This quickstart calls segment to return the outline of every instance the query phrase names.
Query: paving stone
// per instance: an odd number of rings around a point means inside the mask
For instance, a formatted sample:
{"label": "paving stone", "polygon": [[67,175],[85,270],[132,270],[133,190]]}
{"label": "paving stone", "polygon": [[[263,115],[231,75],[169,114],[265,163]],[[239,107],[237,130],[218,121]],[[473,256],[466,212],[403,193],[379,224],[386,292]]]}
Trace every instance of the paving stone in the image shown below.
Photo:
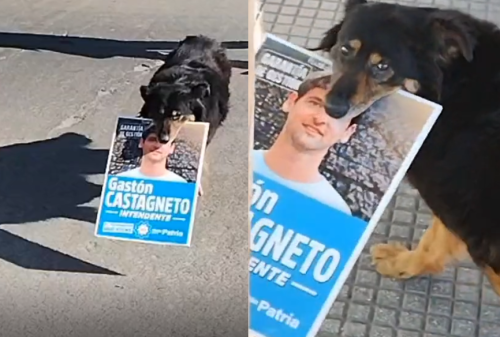
{"label": "paving stone", "polygon": [[451,334],[454,335],[462,337],[476,336],[476,325],[474,321],[466,320],[462,320],[454,319],[452,322],[451,330]]}
{"label": "paving stone", "polygon": [[471,302],[469,302],[455,301],[453,311],[453,317],[455,318],[459,318],[468,319],[477,317],[478,313],[478,308],[479,310],[477,303]]}
{"label": "paving stone", "polygon": [[361,336],[366,335],[367,328],[366,324],[352,322],[347,320],[343,326],[341,336],[344,337],[357,337]]}
{"label": "paving stone", "polygon": [[391,337],[395,336],[395,333],[393,329],[385,327],[373,326],[372,326],[370,330],[369,335],[372,337]]}
{"label": "paving stone", "polygon": [[478,337],[500,337],[500,329],[498,328],[498,324],[486,323],[481,323],[479,328],[479,332]]}
{"label": "paving stone", "polygon": [[447,316],[449,317],[452,313],[452,300],[450,299],[443,299],[431,297],[429,300],[429,304],[428,311],[430,314],[434,314]]}
{"label": "paving stone", "polygon": [[[380,277],[373,269],[367,249],[365,249],[323,325],[318,337],[481,337],[500,337],[500,300],[481,273],[472,263],[463,263],[455,268],[448,268],[441,274],[430,277],[420,277],[403,282]],[[297,44],[307,47],[317,46],[325,31],[335,23],[342,19],[344,1],[334,0],[264,0],[264,19],[268,31]],[[431,222],[432,216],[427,206],[420,198],[418,192],[404,180],[380,220],[368,244],[391,241],[398,241],[414,247]],[[389,0],[385,2],[395,2],[418,6],[434,6],[460,9],[478,17],[500,24],[500,0]]]}
{"label": "paving stone", "polygon": [[327,318],[324,322],[321,328],[321,332],[319,337],[324,335],[325,337],[330,336],[332,335],[330,334],[336,334],[340,332],[341,324],[341,320]]}
{"label": "paving stone", "polygon": [[423,335],[418,332],[405,330],[398,330],[397,333],[397,337],[420,337]]}
{"label": "paving stone", "polygon": [[394,309],[382,308],[377,307],[374,311],[375,312],[373,322],[374,324],[384,326],[395,326],[397,323],[398,312]]}
{"label": "paving stone", "polygon": [[371,311],[371,307],[370,306],[352,303],[349,307],[349,309],[347,315],[348,319],[354,321],[368,322],[370,318]]}

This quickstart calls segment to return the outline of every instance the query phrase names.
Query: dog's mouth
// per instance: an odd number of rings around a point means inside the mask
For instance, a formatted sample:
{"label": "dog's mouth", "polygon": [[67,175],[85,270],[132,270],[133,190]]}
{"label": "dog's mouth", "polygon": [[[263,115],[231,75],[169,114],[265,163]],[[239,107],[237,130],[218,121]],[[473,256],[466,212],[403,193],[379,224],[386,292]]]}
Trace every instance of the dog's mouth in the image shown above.
{"label": "dog's mouth", "polygon": [[376,105],[382,100],[391,94],[397,91],[399,89],[396,89],[389,92],[385,92],[383,95],[379,95],[370,97],[367,101],[355,104],[351,104],[347,111],[339,111],[333,110],[327,111],[328,115],[336,119],[342,119],[344,118],[349,119],[353,119],[363,114],[371,108]]}
{"label": "dog's mouth", "polygon": [[400,89],[399,87],[382,86],[378,87],[368,88],[364,85],[357,85],[357,89],[352,94],[348,95],[341,89],[335,87],[335,83],[339,80],[342,75],[339,73],[335,73],[331,75],[331,82],[329,92],[327,93],[325,110],[330,117],[337,119],[352,119],[358,117],[368,110],[375,104],[384,98],[392,94]]}
{"label": "dog's mouth", "polygon": [[177,137],[182,128],[186,123],[191,121],[195,121],[195,116],[191,114],[189,115],[180,115],[180,114],[173,117],[165,119],[158,129],[158,135],[159,141],[163,144],[170,143],[174,141]]}

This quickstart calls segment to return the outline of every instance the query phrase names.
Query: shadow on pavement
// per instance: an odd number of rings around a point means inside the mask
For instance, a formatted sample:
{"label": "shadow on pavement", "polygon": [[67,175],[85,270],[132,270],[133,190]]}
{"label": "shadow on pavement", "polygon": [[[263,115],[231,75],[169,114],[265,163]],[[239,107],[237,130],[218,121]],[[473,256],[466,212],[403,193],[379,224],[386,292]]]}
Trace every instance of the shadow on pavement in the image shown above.
{"label": "shadow on pavement", "polygon": [[25,269],[51,271],[80,273],[97,274],[122,276],[122,274],[100,267],[63,253],[30,241],[8,232],[4,230],[0,230],[0,259],[7,261]]}
{"label": "shadow on pavement", "polygon": [[[115,57],[144,58],[146,59],[161,60],[165,57],[162,52],[172,50],[178,45],[178,41],[128,41],[109,39],[86,37],[49,35],[43,34],[0,32],[0,47],[7,48],[12,48],[36,51],[44,50],[67,54],[100,59]],[[248,41],[223,41],[222,44],[226,49],[248,49]],[[231,60],[233,68],[248,69],[248,61],[240,60]]]}
{"label": "shadow on pavement", "polygon": [[[92,149],[87,147],[92,141],[86,137],[75,133],[67,133],[56,138],[28,143],[16,144],[0,147],[0,225],[31,223],[56,218],[65,218],[95,223],[97,212],[94,208],[80,205],[87,203],[101,195],[101,186],[87,181],[85,176],[104,173],[109,151]],[[62,253],[29,241],[6,231],[0,229],[0,258],[24,268],[44,270],[119,275],[118,273],[93,265]]]}

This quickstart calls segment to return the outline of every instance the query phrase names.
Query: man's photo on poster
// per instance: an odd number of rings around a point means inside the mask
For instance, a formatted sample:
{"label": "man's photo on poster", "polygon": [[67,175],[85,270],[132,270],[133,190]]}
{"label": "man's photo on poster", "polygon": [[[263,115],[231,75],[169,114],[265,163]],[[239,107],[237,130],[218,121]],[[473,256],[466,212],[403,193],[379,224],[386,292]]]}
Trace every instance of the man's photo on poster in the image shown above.
{"label": "man's photo on poster", "polygon": [[155,132],[154,124],[150,120],[123,119],[118,122],[108,174],[113,175],[138,179],[149,179],[173,182],[196,183],[198,174],[198,167],[200,162],[201,150],[205,135],[205,126],[197,123],[185,123],[181,128],[177,136],[167,143],[161,143]]}
{"label": "man's photo on poster", "polygon": [[420,131],[416,126],[420,126],[398,112],[397,99],[389,102],[382,100],[361,114],[337,119],[329,116],[325,111],[326,95],[331,85],[332,75],[322,72],[311,72],[294,93],[258,79],[256,83],[256,98],[254,134],[253,170],[285,186],[342,212],[369,221]]}

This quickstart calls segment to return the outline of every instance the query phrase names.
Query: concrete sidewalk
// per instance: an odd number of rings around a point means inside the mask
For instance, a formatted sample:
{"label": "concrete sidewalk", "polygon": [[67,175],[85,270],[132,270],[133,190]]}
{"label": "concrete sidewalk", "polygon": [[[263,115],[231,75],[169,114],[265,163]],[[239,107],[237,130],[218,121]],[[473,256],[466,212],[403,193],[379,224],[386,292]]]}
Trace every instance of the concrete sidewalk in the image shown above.
{"label": "concrete sidewalk", "polygon": [[[405,282],[399,282],[380,277],[371,266],[368,252],[365,250],[324,323],[319,337],[332,337],[336,336],[351,337],[435,337],[439,336],[468,337],[500,337],[500,300],[492,291],[487,281],[473,265],[463,264],[456,268],[449,268],[445,273],[435,277],[424,277]],[[340,0],[264,0],[264,20],[267,31],[301,46],[316,46],[325,31],[342,17],[343,5]],[[431,214],[415,190],[403,182],[367,246],[377,242],[385,242],[389,239],[416,243],[424,230],[430,224]],[[458,8],[474,15],[500,24],[500,1],[434,0],[400,1],[407,4]]]}

